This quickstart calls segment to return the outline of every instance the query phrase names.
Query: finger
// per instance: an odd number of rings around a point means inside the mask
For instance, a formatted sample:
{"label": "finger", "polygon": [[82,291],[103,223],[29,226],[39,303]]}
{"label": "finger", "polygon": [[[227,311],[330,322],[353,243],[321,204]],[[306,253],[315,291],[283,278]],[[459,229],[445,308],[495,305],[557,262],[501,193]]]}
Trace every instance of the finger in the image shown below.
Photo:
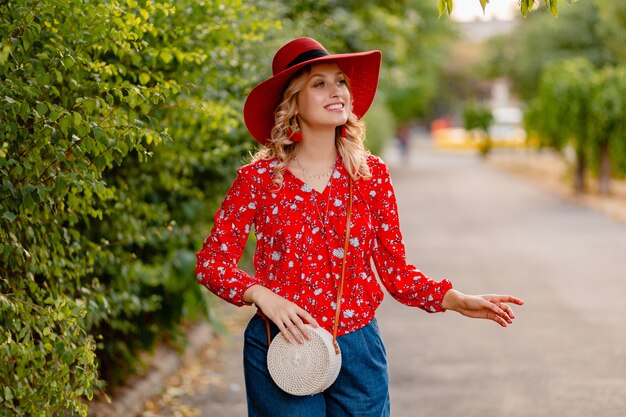
{"label": "finger", "polygon": [[485,318],[492,321],[497,323],[498,324],[503,327],[507,327],[506,321],[501,317],[494,311],[488,311]]}
{"label": "finger", "polygon": [[498,315],[496,322],[501,325],[501,326],[506,328],[507,327],[509,323],[503,318],[499,316]]}
{"label": "finger", "polygon": [[306,310],[302,309],[298,311],[298,316],[306,323],[311,324],[311,325],[316,328],[320,326],[319,325],[315,319],[314,319]]}
{"label": "finger", "polygon": [[291,319],[288,316],[282,319],[277,322],[277,326],[285,338],[289,343],[297,342],[302,343],[296,338],[295,326]]}
{"label": "finger", "polygon": [[496,319],[497,322],[501,324],[512,323],[512,320],[504,309],[498,304],[494,303],[490,303],[490,307],[493,313],[495,313]]}
{"label": "finger", "polygon": [[524,303],[524,301],[516,297],[508,295],[503,295],[505,296],[499,296],[500,298],[500,302],[516,304],[517,305],[523,305]]}
{"label": "finger", "polygon": [[515,318],[514,312],[510,306],[506,304],[501,304],[500,306],[507,314],[510,318],[511,320]]}
{"label": "finger", "polygon": [[280,332],[288,343],[293,343],[294,339],[290,331],[286,325],[281,322],[277,324],[278,329],[279,327]]}
{"label": "finger", "polygon": [[305,340],[310,339],[310,335],[306,326],[298,316],[297,316],[291,320],[292,325],[288,327],[292,335],[294,336],[298,343],[303,344]]}

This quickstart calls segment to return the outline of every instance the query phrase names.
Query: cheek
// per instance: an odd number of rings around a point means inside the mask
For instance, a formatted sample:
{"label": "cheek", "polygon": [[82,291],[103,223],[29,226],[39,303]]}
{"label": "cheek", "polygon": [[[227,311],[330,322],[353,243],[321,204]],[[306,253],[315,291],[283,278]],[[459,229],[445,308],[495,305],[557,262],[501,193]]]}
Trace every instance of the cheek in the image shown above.
{"label": "cheek", "polygon": [[353,98],[352,94],[348,91],[345,93],[345,97],[347,97],[346,103],[349,111],[352,111],[353,102]]}
{"label": "cheek", "polygon": [[321,104],[323,100],[319,94],[313,94],[309,93],[298,98],[297,104],[299,112],[304,113],[310,112],[313,109]]}

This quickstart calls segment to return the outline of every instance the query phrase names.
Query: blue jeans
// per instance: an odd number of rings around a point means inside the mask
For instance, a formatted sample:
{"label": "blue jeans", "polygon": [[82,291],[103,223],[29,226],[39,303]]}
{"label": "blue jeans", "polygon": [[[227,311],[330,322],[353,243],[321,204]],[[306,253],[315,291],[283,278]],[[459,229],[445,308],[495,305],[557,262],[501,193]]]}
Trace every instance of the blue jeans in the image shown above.
{"label": "blue jeans", "polygon": [[[244,370],[249,417],[370,417],[388,417],[390,413],[390,404],[388,386],[388,374],[385,349],[375,319],[362,329],[339,337],[338,342],[342,352],[342,366],[338,377],[332,386],[323,392],[312,396],[293,396],[282,391],[272,380],[267,367],[266,357],[268,348],[267,332],[264,320],[256,314],[249,323],[245,331],[244,358]],[[272,339],[278,332],[278,328],[272,323],[270,329]]]}

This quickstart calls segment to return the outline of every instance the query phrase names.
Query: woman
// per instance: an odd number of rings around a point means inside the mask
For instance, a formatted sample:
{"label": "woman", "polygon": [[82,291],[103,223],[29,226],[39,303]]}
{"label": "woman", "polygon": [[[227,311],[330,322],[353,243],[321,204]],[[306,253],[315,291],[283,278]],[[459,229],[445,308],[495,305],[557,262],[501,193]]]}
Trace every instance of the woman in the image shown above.
{"label": "woman", "polygon": [[[379,51],[331,55],[315,39],[299,38],[284,45],[274,56],[272,77],[255,87],[246,100],[244,118],[249,132],[263,146],[250,163],[238,170],[238,175],[216,215],[214,227],[197,256],[197,280],[212,292],[235,305],[256,305],[258,312],[245,331],[244,366],[249,416],[389,416],[388,374],[385,353],[374,315],[384,296],[369,262],[373,259],[380,281],[394,298],[407,305],[419,307],[429,312],[453,310],[470,317],[491,319],[505,328],[515,317],[507,303],[522,304],[516,297],[495,295],[479,296],[466,295],[453,289],[449,281],[434,282],[407,262],[399,226],[395,196],[387,167],[382,160],[364,150],[365,126],[360,120],[373,101],[377,86],[381,55]],[[273,338],[280,331],[289,342],[302,343],[310,337],[306,324],[332,331],[335,313],[337,288],[345,255],[347,264],[337,339],[344,356],[339,378],[323,393],[305,397],[292,396],[280,390],[270,378],[267,367],[268,331]],[[236,267],[252,227],[256,233],[255,275],[251,276]],[[344,239],[350,183],[353,187],[349,247],[344,255]]]}

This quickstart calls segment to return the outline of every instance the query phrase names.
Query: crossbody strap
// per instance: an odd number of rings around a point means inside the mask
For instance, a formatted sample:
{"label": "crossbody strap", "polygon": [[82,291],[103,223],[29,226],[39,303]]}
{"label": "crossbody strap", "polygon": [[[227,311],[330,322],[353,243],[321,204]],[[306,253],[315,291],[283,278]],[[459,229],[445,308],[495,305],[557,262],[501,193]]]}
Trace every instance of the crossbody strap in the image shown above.
{"label": "crossbody strap", "polygon": [[333,332],[333,344],[337,355],[340,351],[337,341],[336,342],[340,318],[341,304],[344,282],[347,257],[348,257],[349,243],[351,224],[352,205],[353,195],[353,181],[351,177],[349,177],[349,196],[346,221],[346,229],[344,241],[344,245],[342,265],[340,283],[338,287],[336,306],[336,311]]}

